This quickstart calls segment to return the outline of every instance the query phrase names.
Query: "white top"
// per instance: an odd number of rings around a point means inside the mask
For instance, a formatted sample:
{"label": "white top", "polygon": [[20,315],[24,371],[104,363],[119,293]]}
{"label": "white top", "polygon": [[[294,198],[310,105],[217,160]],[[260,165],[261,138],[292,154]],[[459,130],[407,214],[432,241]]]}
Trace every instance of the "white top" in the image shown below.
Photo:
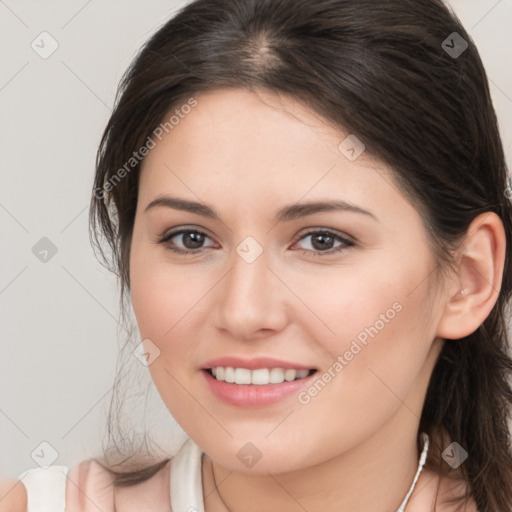
{"label": "white top", "polygon": [[27,512],[65,512],[65,494],[68,466],[55,466],[53,465],[47,468],[36,468],[25,471],[18,476],[26,488],[27,492]]}
{"label": "white top", "polygon": [[[177,454],[172,458],[170,466],[170,498],[173,512],[204,512],[204,504],[202,492],[202,475],[201,471],[202,451],[191,439],[187,440]],[[34,468],[23,472],[18,477],[27,489],[27,512],[65,512],[66,485],[68,466],[51,466],[47,468]]]}
{"label": "white top", "polygon": [[172,458],[170,470],[170,486],[171,506],[173,512],[204,512],[204,505],[202,487],[202,450],[190,439],[188,439],[178,453]]}

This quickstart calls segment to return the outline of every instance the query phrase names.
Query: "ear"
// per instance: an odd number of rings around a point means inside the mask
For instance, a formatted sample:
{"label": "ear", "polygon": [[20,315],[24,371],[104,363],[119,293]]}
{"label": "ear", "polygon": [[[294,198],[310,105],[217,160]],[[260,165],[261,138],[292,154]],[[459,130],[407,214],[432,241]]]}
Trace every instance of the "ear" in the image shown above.
{"label": "ear", "polygon": [[496,303],[501,286],[503,274],[506,245],[506,238],[504,228],[500,217],[492,212],[485,212],[474,219],[468,229],[457,264],[459,270],[453,281],[447,289],[448,298],[441,318],[437,327],[437,336],[447,339],[458,339],[470,335],[483,323]]}

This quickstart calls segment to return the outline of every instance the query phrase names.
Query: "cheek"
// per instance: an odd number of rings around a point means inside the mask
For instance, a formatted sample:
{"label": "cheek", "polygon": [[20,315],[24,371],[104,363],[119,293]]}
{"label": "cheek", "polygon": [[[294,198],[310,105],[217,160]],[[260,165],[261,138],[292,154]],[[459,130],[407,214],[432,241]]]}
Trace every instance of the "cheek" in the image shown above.
{"label": "cheek", "polygon": [[160,338],[164,331],[170,327],[170,325],[166,325],[170,319],[166,312],[172,311],[172,299],[173,295],[165,292],[165,283],[157,278],[157,274],[151,267],[139,266],[137,259],[132,267],[131,276],[131,302],[139,329],[142,338]]}
{"label": "cheek", "polygon": [[[360,295],[353,300],[346,297],[325,304],[322,317],[337,334],[330,336],[318,328],[318,343],[321,343],[331,362],[299,396],[292,429],[302,431],[300,425],[307,425],[310,432],[323,432],[324,440],[321,448],[312,441],[305,441],[304,452],[313,454],[318,460],[327,459],[334,450],[344,451],[347,447],[356,445],[381,427],[400,407],[421,373],[430,348],[429,333],[422,316],[422,292],[407,295],[400,283],[395,283],[395,288],[383,287],[372,293],[359,287]],[[420,415],[419,404],[411,403],[407,400],[407,408]]]}
{"label": "cheek", "polygon": [[188,272],[176,265],[170,264],[160,250],[154,247],[134,246],[130,261],[131,301],[141,339],[149,339],[160,349],[160,356],[149,368],[157,384],[164,378],[166,388],[173,385],[166,370],[176,376],[182,375],[197,364],[195,351],[200,335],[199,331],[208,308],[205,296],[213,284],[212,279],[207,270]]}
{"label": "cheek", "polygon": [[324,357],[331,361],[325,379],[330,382],[324,387],[329,389],[330,398],[354,410],[360,410],[370,403],[376,407],[397,406],[397,396],[405,396],[420,372],[430,350],[434,334],[425,305],[428,301],[428,280],[421,280],[418,276],[424,275],[428,266],[428,254],[420,256],[406,267],[402,264],[393,267],[393,258],[387,259],[388,263],[373,265],[366,270],[353,275],[343,270],[333,279],[321,286],[306,281],[302,286],[304,302],[314,304],[319,320],[309,314],[308,326],[310,335],[323,349]]}
{"label": "cheek", "polygon": [[144,239],[135,230],[130,256],[131,302],[142,338],[160,339],[171,329],[182,309],[186,290],[183,285],[181,275],[173,269],[172,265],[166,265],[160,248]]}
{"label": "cheek", "polygon": [[[373,253],[363,255],[358,262],[330,274],[328,279],[304,280],[302,287],[304,301],[314,306],[315,312],[324,323],[322,335],[316,339],[324,339],[330,348],[329,352],[339,354],[350,349],[353,340],[357,340],[362,347],[375,346],[375,353],[382,356],[382,352],[395,352],[394,348],[404,344],[412,348],[416,342],[426,339],[429,333],[425,332],[430,313],[426,309],[425,305],[428,300],[429,270],[432,264],[429,253],[416,251],[414,258],[404,260],[403,250],[390,250],[380,254]],[[358,358],[364,360],[364,356]]]}
{"label": "cheek", "polygon": [[[148,367],[156,388],[162,399],[173,416],[181,425],[187,425],[187,419],[194,408],[194,404],[190,397],[184,390],[190,388],[188,381],[189,367],[194,365],[191,356],[190,344],[186,341],[190,336],[189,316],[187,314],[194,302],[194,293],[187,295],[188,286],[182,272],[173,271],[171,265],[163,265],[161,261],[152,255],[150,249],[143,250],[135,248],[131,257],[130,269],[131,289],[131,300],[141,339],[150,339],[159,350],[159,355]],[[200,410],[194,412],[200,415]]]}

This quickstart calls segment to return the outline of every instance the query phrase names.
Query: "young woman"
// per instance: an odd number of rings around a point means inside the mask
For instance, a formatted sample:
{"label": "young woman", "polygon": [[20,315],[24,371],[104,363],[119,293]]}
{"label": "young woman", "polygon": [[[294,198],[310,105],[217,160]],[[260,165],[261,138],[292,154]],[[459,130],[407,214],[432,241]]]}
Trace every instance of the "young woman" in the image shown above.
{"label": "young woman", "polygon": [[[190,438],[173,459],[113,461],[112,453],[70,469],[53,469],[64,510],[209,512],[382,511],[512,511],[512,460],[509,421],[512,403],[507,327],[512,281],[512,212],[505,160],[484,69],[472,39],[440,0],[357,0],[198,0],[187,5],[148,41],[124,77],[116,105],[101,142],[91,208],[91,229],[101,253],[119,276],[122,296],[131,300],[151,377],[164,403]],[[36,499],[42,469],[22,474],[31,512],[37,510]]]}

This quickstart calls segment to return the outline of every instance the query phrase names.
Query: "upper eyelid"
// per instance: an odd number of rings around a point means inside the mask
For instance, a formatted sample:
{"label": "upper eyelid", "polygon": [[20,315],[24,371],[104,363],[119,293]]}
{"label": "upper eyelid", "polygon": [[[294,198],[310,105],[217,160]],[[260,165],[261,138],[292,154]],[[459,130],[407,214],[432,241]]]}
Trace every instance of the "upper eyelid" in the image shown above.
{"label": "upper eyelid", "polygon": [[355,243],[355,238],[350,235],[338,231],[330,228],[307,228],[307,231],[297,236],[303,237],[306,236],[318,233],[326,233],[353,243]]}

